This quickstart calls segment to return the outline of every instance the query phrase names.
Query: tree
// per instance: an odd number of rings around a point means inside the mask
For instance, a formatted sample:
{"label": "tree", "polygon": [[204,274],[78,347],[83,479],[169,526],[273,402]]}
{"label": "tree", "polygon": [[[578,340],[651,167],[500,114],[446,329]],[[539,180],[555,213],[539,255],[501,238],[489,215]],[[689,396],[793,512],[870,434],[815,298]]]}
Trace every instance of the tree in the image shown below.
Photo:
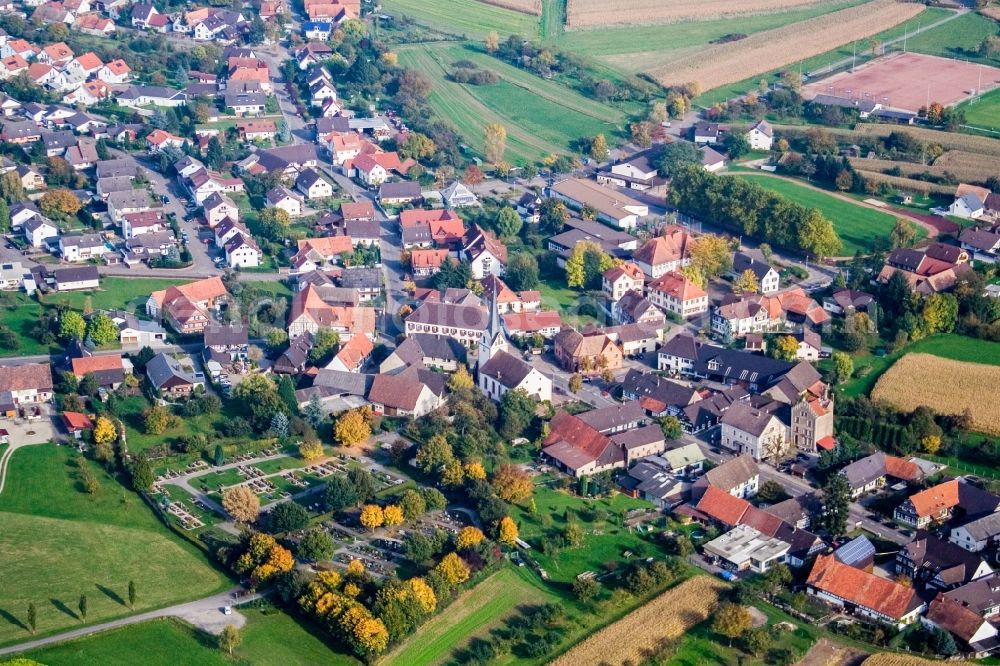
{"label": "tree", "polygon": [[313,562],[328,560],[332,557],[336,549],[335,544],[331,536],[324,530],[318,528],[307,531],[300,540],[298,546],[296,553],[299,559]]}
{"label": "tree", "polygon": [[402,507],[398,505],[388,505],[383,509],[384,521],[384,525],[387,527],[393,527],[403,524],[405,517]]}
{"label": "tree", "polygon": [[240,629],[234,625],[226,625],[220,634],[218,640],[219,649],[226,652],[231,656],[234,650],[239,647],[242,642],[242,635]]}
{"label": "tree", "polygon": [[456,535],[455,544],[456,549],[463,550],[474,548],[484,541],[485,537],[481,530],[472,526],[465,527]]}
{"label": "tree", "polygon": [[260,512],[260,501],[258,497],[247,485],[239,485],[224,489],[222,495],[222,506],[237,523],[249,524],[256,520]]}
{"label": "tree", "polygon": [[500,433],[505,439],[512,440],[522,436],[533,420],[535,411],[537,407],[537,401],[522,388],[507,391],[501,399],[499,412],[500,416]]}
{"label": "tree", "polygon": [[131,477],[131,484],[133,489],[138,492],[145,492],[152,488],[154,481],[153,472],[145,455],[141,453],[134,459],[130,469]]}
{"label": "tree", "polygon": [[567,286],[577,288],[599,288],[602,274],[614,266],[614,260],[599,245],[591,241],[580,241],[575,244],[572,252],[565,265]]}
{"label": "tree", "polygon": [[798,353],[798,342],[793,336],[787,335],[783,335],[777,337],[773,342],[771,349],[771,354],[774,358],[787,361],[794,361]]}
{"label": "tree", "polygon": [[448,381],[448,387],[453,393],[471,391],[475,386],[474,380],[466,368],[464,364],[458,364],[456,372],[452,374]]}
{"label": "tree", "polygon": [[631,142],[641,149],[649,148],[653,142],[653,135],[655,126],[652,122],[644,121],[629,124],[630,138]]}
{"label": "tree", "polygon": [[772,635],[766,627],[758,627],[760,628],[751,629],[744,634],[742,642],[747,652],[756,657],[763,655],[770,648],[773,643]]}
{"label": "tree", "polygon": [[852,376],[854,368],[853,360],[851,356],[844,352],[837,351],[833,353],[832,358],[834,363],[836,380],[838,384],[842,384]]}
{"label": "tree", "polygon": [[712,626],[713,631],[729,639],[729,645],[732,646],[732,640],[742,635],[751,628],[751,617],[749,611],[743,606],[729,602],[725,602],[719,606],[714,615]]}
{"label": "tree", "polygon": [[519,252],[509,257],[504,279],[510,288],[516,291],[534,290],[539,286],[539,269],[536,259],[532,254],[525,252]]}
{"label": "tree", "polygon": [[699,269],[706,278],[711,279],[719,276],[728,271],[732,264],[731,259],[731,251],[728,243],[724,237],[713,234],[705,234],[693,242],[690,249],[691,265]]}
{"label": "tree", "polygon": [[317,460],[323,457],[324,453],[322,445],[320,441],[315,439],[305,441],[299,445],[299,454],[304,461],[311,462]]}
{"label": "tree", "polygon": [[402,157],[420,160],[433,156],[437,149],[435,142],[424,134],[417,132],[410,132],[399,148],[399,153]]}
{"label": "tree", "polygon": [[110,317],[103,313],[92,315],[87,325],[86,334],[95,345],[102,346],[110,344],[119,340],[119,331],[118,327]]}
{"label": "tree", "polygon": [[670,177],[680,171],[683,167],[696,164],[700,165],[702,161],[701,153],[693,144],[683,141],[665,144],[653,160],[653,164],[658,170],[660,177]]}
{"label": "tree", "polygon": [[607,142],[603,134],[598,134],[591,140],[589,152],[592,158],[599,162],[605,161],[608,157],[610,153]]}
{"label": "tree", "polygon": [[465,478],[463,466],[458,459],[452,459],[446,463],[441,471],[440,478],[442,484],[446,486],[453,487],[459,486],[463,484]]}
{"label": "tree", "polygon": [[86,595],[82,594],[79,599],[78,604],[78,609],[80,614],[81,620],[86,620],[88,611],[88,600]]}
{"label": "tree", "polygon": [[506,502],[522,502],[530,498],[533,492],[533,483],[530,475],[518,466],[506,464],[500,466],[493,478],[492,485],[498,496]]}
{"label": "tree", "polygon": [[738,293],[748,293],[755,294],[759,292],[759,283],[756,275],[752,269],[748,268],[740,274],[733,284],[734,291]]}
{"label": "tree", "polygon": [[936,455],[939,450],[941,445],[941,437],[938,435],[927,435],[920,439],[921,450],[925,453],[932,455]]}
{"label": "tree", "polygon": [[577,578],[572,585],[572,590],[577,599],[582,603],[587,604],[596,597],[600,590],[600,585],[596,578],[589,577],[587,578]]}
{"label": "tree", "polygon": [[322,328],[315,334],[315,341],[313,346],[309,353],[309,360],[315,364],[321,364],[329,360],[340,343],[340,337],[337,332],[326,328]]}
{"label": "tree", "polygon": [[467,185],[474,187],[485,180],[485,176],[480,168],[475,164],[471,164],[466,169],[463,175],[463,182]]}
{"label": "tree", "polygon": [[453,552],[446,555],[434,569],[443,579],[449,586],[454,587],[468,580],[470,573],[468,566],[462,558],[457,554]]}
{"label": "tree", "polygon": [[86,323],[81,315],[77,311],[68,310],[61,315],[59,323],[60,329],[60,338],[68,342],[74,340],[84,340],[86,329]]}
{"label": "tree", "polygon": [[567,219],[569,218],[569,212],[565,205],[561,200],[554,198],[547,198],[542,201],[539,212],[539,225],[541,233],[547,235],[554,235],[560,232],[563,228]]}
{"label": "tree", "polygon": [[327,509],[335,513],[339,512],[357,504],[359,500],[355,485],[345,476],[338,475],[332,477],[327,483],[325,491],[325,502]]}
{"label": "tree", "polygon": [[0,196],[9,204],[14,204],[22,201],[26,199],[27,195],[20,178],[14,169],[0,176]]}
{"label": "tree", "polygon": [[514,209],[509,206],[505,206],[499,210],[495,223],[498,232],[502,238],[511,238],[517,236],[522,226],[522,221],[520,216]]}
{"label": "tree", "polygon": [[360,521],[363,526],[373,532],[377,528],[383,526],[385,518],[382,507],[372,504],[363,506],[360,516]]}
{"label": "tree", "polygon": [[128,584],[128,600],[130,609],[134,609],[137,598],[137,590],[135,582],[131,579]]}
{"label": "tree", "polygon": [[64,219],[74,215],[79,211],[82,206],[81,202],[73,193],[66,189],[62,188],[50,190],[39,200],[39,210],[48,217],[60,219]]}
{"label": "tree", "polygon": [[831,475],[823,489],[824,510],[820,518],[820,524],[832,537],[838,537],[845,534],[848,519],[851,496],[851,489],[846,477],[842,474],[836,473]]}
{"label": "tree", "polygon": [[344,446],[354,446],[362,443],[368,440],[371,436],[371,429],[369,425],[362,415],[359,410],[350,410],[339,417],[336,422],[334,430],[334,434],[337,441]]}
{"label": "tree", "polygon": [[409,489],[403,493],[399,500],[404,516],[405,520],[410,521],[414,520],[426,512],[426,503],[422,495],[415,490]]}
{"label": "tree", "polygon": [[787,498],[787,494],[781,484],[773,480],[769,480],[760,485],[757,496],[760,500],[769,504],[774,504]]}
{"label": "tree", "polygon": [[376,488],[373,476],[369,471],[361,468],[355,468],[348,471],[348,479],[353,485],[359,501],[364,503],[374,497]]}
{"label": "tree", "polygon": [[273,534],[297,531],[306,528],[309,523],[309,514],[301,505],[293,501],[289,501],[277,505],[263,516],[261,522],[265,525],[266,531]]}
{"label": "tree", "polygon": [[496,123],[489,123],[484,128],[484,135],[485,153],[487,161],[491,163],[496,163],[503,159],[507,135],[506,129],[503,125]]}
{"label": "tree", "polygon": [[499,47],[499,34],[495,31],[491,31],[486,35],[485,42],[485,47],[487,51],[491,54],[495,53]]}
{"label": "tree", "polygon": [[952,332],[957,321],[958,311],[958,302],[955,294],[935,293],[926,298],[922,311],[922,330],[927,335]]}
{"label": "tree", "polygon": [[842,248],[842,243],[830,220],[824,217],[818,209],[808,209],[799,227],[798,236],[798,244],[802,251],[818,259],[836,255]]}
{"label": "tree", "polygon": [[669,440],[674,440],[680,438],[683,433],[683,428],[679,418],[672,416],[666,416],[659,419],[660,426],[665,438]]}
{"label": "tree", "polygon": [[420,448],[416,456],[416,462],[418,467],[426,474],[436,473],[438,469],[446,465],[454,459],[454,454],[451,446],[443,436],[439,435],[435,435],[425,444]]}
{"label": "tree", "polygon": [[111,419],[103,415],[97,418],[93,432],[93,437],[95,444],[109,444],[113,442],[117,439],[117,429]]}
{"label": "tree", "polygon": [[225,152],[221,142],[217,136],[213,136],[209,140],[206,157],[206,165],[213,169],[218,170],[225,164]]}
{"label": "tree", "polygon": [[723,140],[723,144],[728,153],[730,160],[736,160],[750,152],[751,147],[745,133],[741,132],[728,132]]}
{"label": "tree", "polygon": [[519,533],[517,525],[510,516],[504,516],[498,524],[498,541],[502,544],[512,546],[516,543]]}
{"label": "tree", "polygon": [[0,233],[8,233],[11,228],[11,220],[9,207],[6,201],[0,198]]}
{"label": "tree", "polygon": [[984,57],[992,58],[1000,54],[1000,36],[991,35],[984,38],[979,47],[979,54]]}
{"label": "tree", "polygon": [[916,238],[915,231],[908,221],[899,217],[890,233],[890,241],[893,248],[907,247],[913,243]]}
{"label": "tree", "polygon": [[571,376],[568,383],[568,387],[571,393],[575,394],[579,392],[582,388],[582,379],[581,375],[577,373]]}

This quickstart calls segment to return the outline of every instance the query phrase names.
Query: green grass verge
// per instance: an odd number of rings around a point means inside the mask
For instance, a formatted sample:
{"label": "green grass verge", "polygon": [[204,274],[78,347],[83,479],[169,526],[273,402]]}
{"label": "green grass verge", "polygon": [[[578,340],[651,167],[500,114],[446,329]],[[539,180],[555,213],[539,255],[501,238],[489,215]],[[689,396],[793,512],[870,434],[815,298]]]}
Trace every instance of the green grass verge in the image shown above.
{"label": "green grass verge", "polygon": [[[451,42],[403,47],[399,51],[400,64],[417,69],[432,79],[434,87],[428,101],[434,112],[453,125],[470,148],[480,154],[484,152],[483,128],[489,123],[498,123],[507,128],[506,158],[510,161],[534,162],[548,154],[569,152],[572,141],[604,133],[611,142],[621,129],[626,118],[620,110],[591,100],[558,83],[545,80],[506,64],[475,49]],[[479,86],[455,83],[447,78],[454,62],[468,58],[500,74],[500,81],[495,85]],[[558,124],[551,122],[552,118],[559,118]]]}
{"label": "green grass verge", "polygon": [[392,14],[410,17],[427,26],[447,34],[477,38],[482,38],[492,31],[496,31],[502,38],[512,34],[517,34],[529,39],[537,39],[540,34],[540,21],[539,17],[472,0],[435,0],[431,3],[424,0],[386,0],[380,4],[383,11]]}
{"label": "green grass verge", "polygon": [[[871,249],[871,243],[878,238],[886,238],[895,224],[896,219],[893,215],[852,203],[848,200],[838,198],[826,193],[784,179],[758,174],[740,174],[740,178],[746,178],[803,206],[819,209],[831,222],[843,242],[842,256],[852,256],[857,250],[867,254]],[[926,235],[926,230],[916,225],[911,225],[918,238]]]}
{"label": "green grass verge", "polygon": [[973,62],[978,62],[994,66],[1000,66],[1000,56],[984,57],[979,54],[979,46],[986,37],[997,35],[997,22],[972,11],[943,25],[915,36],[907,40],[907,47],[909,51],[965,60]]}
{"label": "green grass verge", "polygon": [[93,290],[87,290],[64,293],[53,293],[44,297],[43,302],[47,305],[66,305],[72,309],[83,310],[89,300],[90,305],[94,310],[109,309],[125,309],[133,311],[137,308],[144,312],[145,303],[152,292],[187,283],[192,280],[181,278],[106,277],[102,279],[100,288]]}
{"label": "green grass verge", "polygon": [[551,281],[540,282],[537,288],[540,293],[543,306],[548,309],[556,310],[567,324],[579,328],[589,323],[595,324],[599,323],[596,318],[588,314],[582,314],[578,313],[582,292],[565,286],[565,280],[561,279],[558,283]]}
{"label": "green grass verge", "polygon": [[43,306],[23,293],[3,292],[0,295],[0,322],[11,329],[17,337],[18,345],[11,349],[0,349],[0,356],[42,355],[51,353],[57,349],[40,343],[32,334],[33,329],[43,313]]}
{"label": "green grass verge", "polygon": [[383,659],[382,663],[396,665],[412,664],[429,665],[445,662],[454,650],[467,643],[471,638],[483,635],[515,612],[518,606],[537,604],[555,600],[555,597],[534,586],[530,585],[512,569],[506,567],[469,590],[463,593],[441,613],[420,627],[416,633]]}
{"label": "green grass verge", "polygon": [[219,650],[215,638],[176,619],[154,620],[29,652],[25,656],[50,666],[73,666],[84,663],[128,666],[139,663],[150,666],[173,666],[180,663],[210,666],[241,663],[257,666],[309,666],[315,664],[345,666],[359,664],[353,657],[335,652],[313,633],[316,629],[304,627],[294,618],[278,610],[240,610],[248,619],[243,631],[243,640],[230,659]]}
{"label": "green grass verge", "polygon": [[10,584],[0,586],[0,644],[28,640],[31,636],[25,626],[28,603],[36,604],[38,635],[65,630],[81,625],[77,605],[81,594],[88,597],[87,623],[99,622],[131,613],[126,604],[128,581],[135,581],[138,591],[137,612],[214,594],[229,585],[229,581],[212,567],[202,555],[170,533],[140,498],[123,488],[96,465],[87,462],[101,483],[99,492],[87,496],[79,486],[74,452],[68,447],[41,445],[18,450],[11,459],[4,491],[0,496],[0,552],[11,553],[5,564],[4,577]]}

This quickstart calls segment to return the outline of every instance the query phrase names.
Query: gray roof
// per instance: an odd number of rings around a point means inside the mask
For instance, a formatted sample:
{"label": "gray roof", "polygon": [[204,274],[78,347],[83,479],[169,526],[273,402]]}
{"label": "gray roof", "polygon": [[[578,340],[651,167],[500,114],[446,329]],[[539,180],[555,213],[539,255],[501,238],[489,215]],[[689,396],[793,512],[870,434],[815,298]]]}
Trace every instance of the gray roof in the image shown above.
{"label": "gray roof", "polygon": [[860,564],[865,564],[869,559],[874,557],[876,551],[874,546],[864,535],[860,535],[836,549],[833,554],[838,561],[849,566],[854,566]]}
{"label": "gray roof", "polygon": [[612,442],[628,450],[638,447],[651,445],[660,442],[664,442],[665,438],[662,430],[658,424],[654,424],[636,428],[623,432],[614,434],[610,436]]}
{"label": "gray roof", "polygon": [[340,279],[341,286],[345,288],[364,289],[382,288],[383,284],[383,276],[382,272],[379,268],[359,266],[357,267],[349,267],[343,269]]}
{"label": "gray roof", "polygon": [[978,541],[987,540],[1000,534],[1000,513],[993,513],[964,524],[964,528],[972,538]]}
{"label": "gray roof", "polygon": [[740,275],[747,270],[751,270],[759,281],[767,275],[771,268],[762,255],[757,251],[743,251],[734,253],[733,264],[733,273]]}
{"label": "gray roof", "polygon": [[235,325],[211,325],[205,328],[204,333],[204,342],[205,346],[231,346],[246,345],[248,342],[248,332],[246,326]]}
{"label": "gray roof", "polygon": [[780,403],[772,402],[759,408],[753,407],[745,402],[738,402],[725,412],[721,419],[721,423],[734,428],[740,431],[749,433],[756,437],[760,436],[765,430],[773,419],[780,418],[776,413],[780,408]]}
{"label": "gray roof", "polygon": [[533,368],[522,359],[500,349],[479,370],[480,374],[490,377],[508,389],[512,389],[516,387],[529,375]]}
{"label": "gray roof", "polygon": [[487,313],[485,308],[474,306],[467,306],[445,303],[425,302],[407,317],[405,321],[444,327],[452,327],[475,330],[485,330],[487,325]]}
{"label": "gray roof", "polygon": [[375,376],[358,373],[323,368],[318,370],[313,385],[333,390],[340,394],[366,396],[372,385]]}
{"label": "gray roof", "polygon": [[193,384],[197,381],[194,376],[185,371],[177,360],[164,353],[159,353],[146,364],[146,373],[152,384],[158,389],[162,388],[168,384]]}
{"label": "gray roof", "polygon": [[57,284],[81,281],[86,281],[99,280],[99,272],[97,267],[92,265],[87,266],[53,269],[50,274],[54,277]]}
{"label": "gray roof", "polygon": [[728,492],[734,488],[738,487],[759,475],[759,467],[750,454],[744,454],[721,464],[706,473],[703,478],[710,484]]}
{"label": "gray roof", "polygon": [[580,420],[600,432],[606,432],[637,421],[642,422],[647,420],[645,412],[637,400],[627,402],[585,412],[577,415]]}
{"label": "gray roof", "polygon": [[134,177],[140,167],[135,160],[131,158],[122,158],[120,159],[115,159],[99,161],[96,165],[96,174],[97,178],[120,176]]}
{"label": "gray roof", "polygon": [[393,353],[406,364],[411,365],[422,362],[424,358],[436,359],[444,361],[459,361],[466,357],[465,348],[455,339],[445,336],[420,333],[408,335]]}
{"label": "gray roof", "polygon": [[886,474],[886,468],[885,455],[882,451],[876,453],[856,461],[841,469],[841,473],[846,476],[850,485],[854,490],[865,486]]}
{"label": "gray roof", "polygon": [[415,199],[420,198],[421,194],[420,183],[413,181],[402,181],[398,182],[382,183],[379,188],[379,199],[390,198],[410,198]]}
{"label": "gray roof", "polygon": [[622,382],[623,391],[628,395],[640,398],[646,396],[662,402],[666,405],[686,406],[699,399],[697,392],[691,388],[669,380],[654,373],[646,373],[631,367]]}

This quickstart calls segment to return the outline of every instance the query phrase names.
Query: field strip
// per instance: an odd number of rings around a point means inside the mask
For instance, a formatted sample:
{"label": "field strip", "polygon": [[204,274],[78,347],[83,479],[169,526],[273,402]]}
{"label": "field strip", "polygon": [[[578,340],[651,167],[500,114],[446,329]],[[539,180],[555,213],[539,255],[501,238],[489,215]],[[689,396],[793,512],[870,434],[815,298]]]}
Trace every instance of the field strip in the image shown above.
{"label": "field strip", "polygon": [[622,25],[681,22],[704,19],[730,18],[769,13],[777,13],[819,3],[823,0],[692,0],[688,1],[672,0],[569,0],[567,12],[567,27],[571,29],[602,28],[609,25]]}
{"label": "field strip", "polygon": [[893,27],[923,11],[924,6],[912,3],[901,3],[890,0],[874,0],[868,3],[772,30],[754,34],[740,41],[713,45],[700,52],[650,70],[649,74],[666,86],[684,84],[691,81],[699,81],[704,91],[736,82],[836,49],[846,43],[873,35]]}

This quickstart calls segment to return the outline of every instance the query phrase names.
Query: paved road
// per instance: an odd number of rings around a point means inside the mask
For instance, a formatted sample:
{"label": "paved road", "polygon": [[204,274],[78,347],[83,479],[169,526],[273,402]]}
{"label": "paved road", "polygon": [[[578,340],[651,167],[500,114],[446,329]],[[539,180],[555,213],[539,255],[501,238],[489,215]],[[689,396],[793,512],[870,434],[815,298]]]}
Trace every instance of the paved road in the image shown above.
{"label": "paved road", "polygon": [[[242,588],[233,588],[224,592],[196,601],[168,607],[70,631],[48,637],[22,643],[12,646],[0,648],[0,656],[23,652],[101,632],[158,618],[173,617],[189,622],[196,627],[216,635],[220,634],[223,628],[228,625],[235,625],[242,628],[247,619],[235,609],[228,617],[220,609],[233,603],[235,599],[233,595]],[[261,598],[259,593],[240,598],[240,603],[246,603]]]}
{"label": "paved road", "polygon": [[573,374],[564,370],[556,364],[549,353],[530,357],[529,363],[544,375],[552,380],[554,394],[561,393],[571,399],[580,400],[589,404],[596,408],[611,406],[618,403],[608,395],[603,395],[597,384],[585,382],[580,391],[574,394],[569,390],[569,380]]}

